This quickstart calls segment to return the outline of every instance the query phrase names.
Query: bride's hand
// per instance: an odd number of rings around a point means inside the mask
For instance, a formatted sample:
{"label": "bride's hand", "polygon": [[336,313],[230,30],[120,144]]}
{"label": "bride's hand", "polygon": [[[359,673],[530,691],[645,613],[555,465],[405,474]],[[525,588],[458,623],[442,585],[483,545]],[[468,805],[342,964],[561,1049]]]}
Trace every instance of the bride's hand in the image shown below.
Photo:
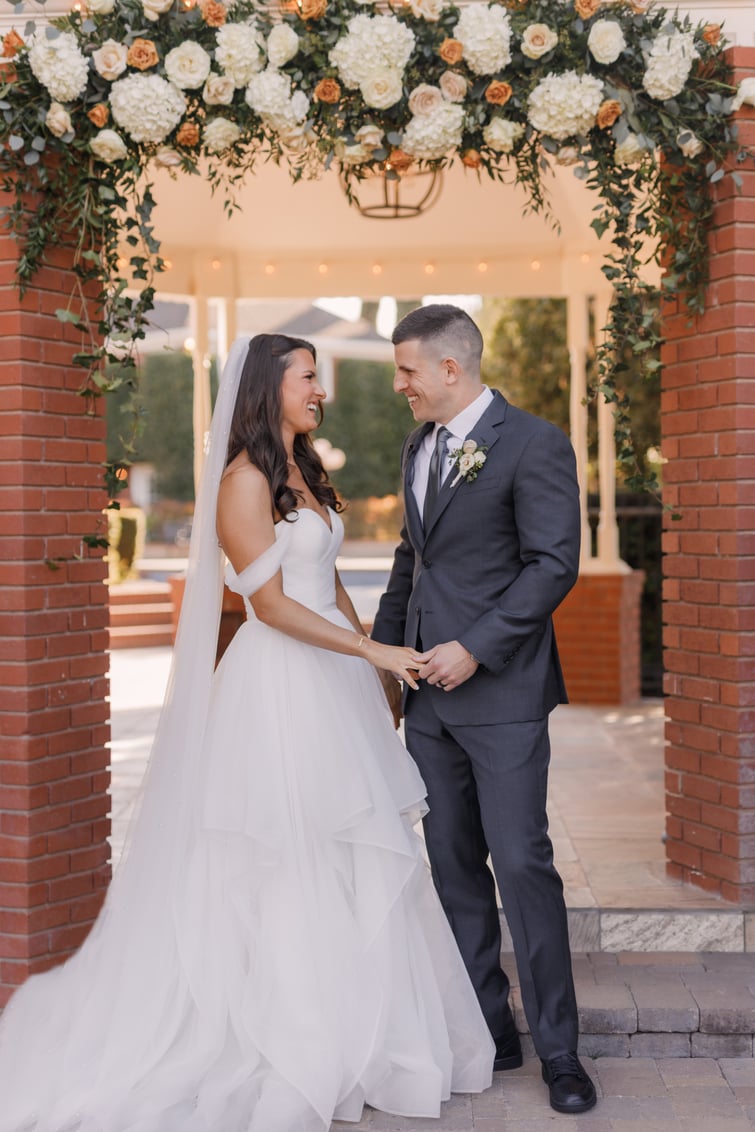
{"label": "bride's hand", "polygon": [[395,646],[385,645],[373,640],[367,639],[361,651],[365,658],[378,669],[384,669],[392,673],[400,680],[406,681],[413,690],[418,690],[418,685],[416,680],[419,663],[416,650],[401,646]]}

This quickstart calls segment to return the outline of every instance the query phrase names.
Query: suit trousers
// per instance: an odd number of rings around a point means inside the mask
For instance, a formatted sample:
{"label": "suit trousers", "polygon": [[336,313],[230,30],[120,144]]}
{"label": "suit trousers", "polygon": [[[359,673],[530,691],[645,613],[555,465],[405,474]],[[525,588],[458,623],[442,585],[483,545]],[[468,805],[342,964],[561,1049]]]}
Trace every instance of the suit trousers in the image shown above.
{"label": "suit trousers", "polygon": [[410,692],[406,707],[406,741],[428,789],[429,812],[424,819],[425,836],[434,882],[494,1040],[510,1033],[509,981],[500,964],[501,939],[494,879],[486,861],[490,855],[514,947],[524,1009],[538,1056],[548,1059],[577,1049],[578,1021],[562,881],[554,866],[546,809],[547,780],[550,751],[547,719],[477,726],[443,724],[433,706],[433,693],[422,683],[418,692]]}

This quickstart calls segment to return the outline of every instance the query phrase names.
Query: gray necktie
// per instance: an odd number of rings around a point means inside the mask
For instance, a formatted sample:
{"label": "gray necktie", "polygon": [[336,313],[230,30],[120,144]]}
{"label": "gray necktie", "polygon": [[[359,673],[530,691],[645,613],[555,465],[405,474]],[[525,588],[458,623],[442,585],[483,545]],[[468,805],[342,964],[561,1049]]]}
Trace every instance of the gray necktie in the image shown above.
{"label": "gray necktie", "polygon": [[426,529],[430,520],[438,497],[442,473],[445,469],[444,458],[447,452],[447,441],[451,434],[445,426],[441,426],[437,432],[435,444],[429,465],[428,480],[423,509],[423,524]]}

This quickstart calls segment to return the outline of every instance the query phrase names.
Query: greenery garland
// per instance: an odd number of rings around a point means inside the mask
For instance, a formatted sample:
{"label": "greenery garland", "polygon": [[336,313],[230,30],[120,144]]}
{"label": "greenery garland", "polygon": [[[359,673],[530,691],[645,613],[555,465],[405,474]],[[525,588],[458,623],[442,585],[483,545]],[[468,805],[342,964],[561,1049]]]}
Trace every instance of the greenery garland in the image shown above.
{"label": "greenery garland", "polygon": [[[75,236],[77,291],[59,317],[80,327],[89,343],[73,359],[88,371],[80,392],[89,399],[126,384],[135,387],[135,348],[145,333],[162,262],[151,219],[154,201],[149,175],[157,167],[206,176],[232,210],[235,190],[258,160],[287,161],[295,180],[335,166],[347,187],[376,172],[392,180],[411,170],[442,168],[456,161],[475,172],[524,186],[532,210],[549,214],[543,178],[553,163],[571,166],[598,194],[593,228],[613,241],[603,268],[615,295],[599,360],[599,388],[616,405],[619,458],[630,468],[629,485],[649,484],[636,465],[631,439],[628,394],[621,381],[627,347],[656,369],[657,337],[641,272],[648,255],[663,258],[665,292],[684,295],[691,313],[701,311],[707,282],[707,240],[712,214],[711,187],[741,159],[730,117],[735,95],[718,25],[693,25],[643,0],[476,0],[461,7],[438,0],[395,2],[348,0],[283,0],[265,7],[251,0],[85,0],[80,11],[5,36],[0,87],[0,178],[13,203],[3,209],[3,222],[21,243],[17,274],[22,289],[30,285],[50,246]],[[135,438],[129,437],[123,460],[107,466],[108,490],[114,499]],[[96,322],[90,326],[84,294],[96,285]]]}

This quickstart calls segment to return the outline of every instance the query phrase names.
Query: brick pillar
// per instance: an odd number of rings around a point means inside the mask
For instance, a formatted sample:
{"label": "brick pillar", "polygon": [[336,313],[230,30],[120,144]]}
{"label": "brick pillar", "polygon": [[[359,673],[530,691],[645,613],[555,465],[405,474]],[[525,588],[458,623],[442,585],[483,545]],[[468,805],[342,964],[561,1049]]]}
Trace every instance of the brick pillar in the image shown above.
{"label": "brick pillar", "polygon": [[[739,195],[727,178],[719,188],[711,247],[711,281],[704,315],[691,325],[682,304],[669,303],[664,312],[665,347],[662,392],[662,426],[666,501],[681,512],[681,521],[666,520],[664,539],[664,635],[667,701],[666,750],[667,846],[669,873],[740,903],[755,901],[755,176],[751,162],[740,170],[745,184]],[[755,48],[734,48],[730,53],[739,78],[755,70]],[[740,143],[755,143],[755,112],[746,106],[739,114]]]}
{"label": "brick pillar", "polygon": [[109,876],[109,777],[107,679],[108,612],[102,551],[84,552],[83,560],[66,562],[52,572],[44,559],[82,554],[81,535],[92,532],[105,502],[100,465],[105,457],[103,416],[87,415],[85,401],[75,394],[84,373],[69,364],[75,348],[81,348],[80,335],[54,318],[54,309],[68,305],[71,251],[57,249],[22,301],[13,278],[18,246],[4,234],[0,244],[0,717],[0,1007],[27,975],[55,964],[82,943],[98,911]]}

